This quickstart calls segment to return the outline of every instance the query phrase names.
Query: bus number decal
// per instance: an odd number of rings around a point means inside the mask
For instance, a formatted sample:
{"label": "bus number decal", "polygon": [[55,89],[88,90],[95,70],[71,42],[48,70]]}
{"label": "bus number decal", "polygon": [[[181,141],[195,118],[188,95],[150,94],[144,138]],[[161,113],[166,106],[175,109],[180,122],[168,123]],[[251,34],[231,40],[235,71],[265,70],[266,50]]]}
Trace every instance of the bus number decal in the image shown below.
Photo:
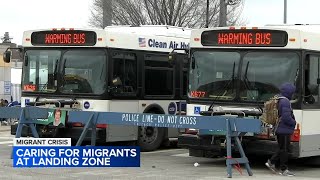
{"label": "bus number decal", "polygon": [[191,91],[191,97],[204,97],[205,96],[206,92],[202,91]]}
{"label": "bus number decal", "polygon": [[23,90],[28,91],[35,91],[36,90],[36,86],[31,84],[27,85],[24,85]]}

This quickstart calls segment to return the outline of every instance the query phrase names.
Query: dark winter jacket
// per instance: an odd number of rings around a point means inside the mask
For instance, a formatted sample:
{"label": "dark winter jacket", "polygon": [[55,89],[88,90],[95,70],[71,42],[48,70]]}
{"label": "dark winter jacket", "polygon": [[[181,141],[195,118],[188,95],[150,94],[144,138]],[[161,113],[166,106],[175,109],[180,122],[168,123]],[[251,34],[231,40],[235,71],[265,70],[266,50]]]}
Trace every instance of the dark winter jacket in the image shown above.
{"label": "dark winter jacket", "polygon": [[289,100],[291,100],[292,96],[296,89],[294,85],[288,83],[284,83],[280,88],[281,94],[281,96],[287,97],[279,100],[279,114],[281,119],[280,120],[278,127],[276,131],[276,134],[286,134],[290,135],[293,134],[296,124],[295,118],[292,111],[291,104]]}

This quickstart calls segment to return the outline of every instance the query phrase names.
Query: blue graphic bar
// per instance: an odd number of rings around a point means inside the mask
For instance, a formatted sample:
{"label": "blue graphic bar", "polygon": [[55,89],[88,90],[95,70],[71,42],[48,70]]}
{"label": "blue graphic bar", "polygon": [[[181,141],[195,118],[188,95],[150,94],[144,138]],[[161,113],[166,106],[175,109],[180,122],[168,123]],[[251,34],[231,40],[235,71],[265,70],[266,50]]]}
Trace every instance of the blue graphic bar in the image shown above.
{"label": "blue graphic bar", "polygon": [[124,146],[126,147],[118,146],[102,146],[86,146],[60,147],[28,146],[14,146],[13,149],[13,167],[140,167],[140,148],[135,146]]}

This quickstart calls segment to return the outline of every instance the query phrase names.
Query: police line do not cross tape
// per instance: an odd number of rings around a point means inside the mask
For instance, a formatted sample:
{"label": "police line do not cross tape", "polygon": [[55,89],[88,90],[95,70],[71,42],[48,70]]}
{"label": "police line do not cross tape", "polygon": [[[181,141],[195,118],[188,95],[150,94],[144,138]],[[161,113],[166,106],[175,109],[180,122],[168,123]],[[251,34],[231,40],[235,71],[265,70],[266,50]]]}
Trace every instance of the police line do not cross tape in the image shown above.
{"label": "police line do not cross tape", "polygon": [[96,118],[96,124],[108,124],[142,126],[162,127],[175,128],[193,128],[198,129],[221,130],[226,130],[226,120],[227,118],[232,125],[230,130],[235,130],[239,132],[261,132],[261,122],[259,119],[247,118],[239,118],[232,116],[191,116],[171,115],[157,114],[135,113],[103,112],[77,111],[69,111],[69,122],[79,122],[85,124],[89,121],[88,120],[94,112],[94,118]]}

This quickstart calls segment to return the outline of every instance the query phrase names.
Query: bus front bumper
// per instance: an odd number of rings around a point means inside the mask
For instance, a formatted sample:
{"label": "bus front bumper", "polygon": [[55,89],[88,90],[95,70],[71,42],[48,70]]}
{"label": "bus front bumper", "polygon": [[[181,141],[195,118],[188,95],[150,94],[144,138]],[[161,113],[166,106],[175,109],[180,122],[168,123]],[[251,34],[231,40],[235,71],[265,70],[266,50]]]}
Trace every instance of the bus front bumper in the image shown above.
{"label": "bus front bumper", "polygon": [[[202,136],[187,134],[183,134],[178,137],[178,146],[182,148],[189,149],[189,155],[197,157],[222,157],[226,155],[226,148],[225,144],[224,139],[219,140],[218,138],[212,138],[212,136]],[[278,150],[278,145],[276,141],[268,140],[254,139],[250,139],[242,138],[242,146],[244,150],[247,155],[257,155],[255,154],[264,155],[271,155]],[[299,157],[299,142],[291,142],[291,148],[290,146],[291,151],[289,154],[290,158],[294,158],[294,159]],[[232,143],[232,149],[233,153],[238,152]]]}

